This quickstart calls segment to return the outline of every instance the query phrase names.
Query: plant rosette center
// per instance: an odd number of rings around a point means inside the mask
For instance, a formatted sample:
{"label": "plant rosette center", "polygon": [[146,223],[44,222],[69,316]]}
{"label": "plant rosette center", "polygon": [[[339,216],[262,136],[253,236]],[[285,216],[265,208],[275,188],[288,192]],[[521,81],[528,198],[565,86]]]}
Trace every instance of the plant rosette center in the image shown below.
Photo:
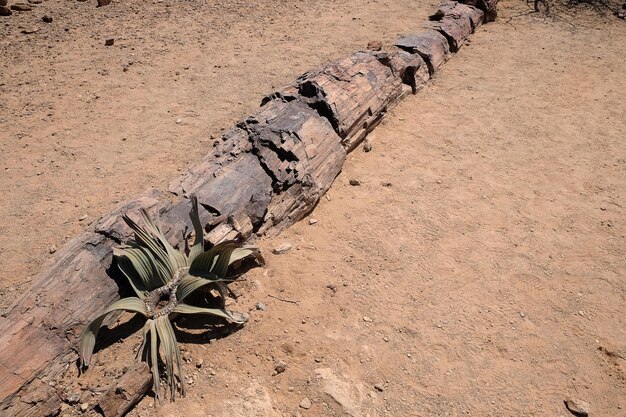
{"label": "plant rosette center", "polygon": [[181,279],[188,271],[190,267],[184,267],[176,270],[173,279],[165,285],[149,292],[145,298],[145,305],[149,318],[155,318],[168,315],[173,311],[178,304],[176,293]]}

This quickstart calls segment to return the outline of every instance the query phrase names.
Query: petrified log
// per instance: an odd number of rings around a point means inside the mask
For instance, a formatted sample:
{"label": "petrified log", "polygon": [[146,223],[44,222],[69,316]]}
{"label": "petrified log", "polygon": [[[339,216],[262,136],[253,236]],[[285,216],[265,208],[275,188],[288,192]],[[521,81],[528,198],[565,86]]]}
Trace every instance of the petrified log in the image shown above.
{"label": "petrified log", "polygon": [[424,31],[412,34],[402,36],[395,41],[394,45],[410,53],[417,54],[423,58],[428,67],[431,78],[439,67],[451,57],[450,47],[448,41],[442,34],[435,30],[424,30]]}
{"label": "petrified log", "polygon": [[[273,101],[268,103],[255,115],[224,136],[214,148],[213,159],[206,159],[172,184],[179,195],[151,190],[95,223],[90,230],[67,244],[58,254],[56,262],[41,274],[27,295],[11,307],[0,323],[0,415],[10,415],[16,417],[53,415],[58,412],[63,399],[52,387],[76,361],[77,356],[73,349],[85,324],[119,296],[118,283],[106,271],[112,266],[112,246],[129,238],[131,231],[120,218],[126,212],[133,218],[141,207],[156,216],[167,238],[175,245],[182,246],[193,228],[188,216],[190,206],[183,194],[195,193],[202,205],[201,218],[209,232],[206,239],[214,243],[227,239],[247,239],[254,233],[280,230],[305,216],[312,209],[340,171],[346,154],[339,137],[328,121],[304,103]],[[107,409],[123,409],[128,399],[124,396],[111,395],[106,402]]]}
{"label": "petrified log", "polygon": [[451,52],[457,52],[463,44],[466,39],[473,33],[475,27],[482,22],[483,12],[471,6],[461,4],[455,1],[450,1],[442,4],[434,14],[430,16],[431,23],[428,27],[435,29],[444,35],[448,40]]}
{"label": "petrified log", "polygon": [[403,83],[411,87],[412,94],[414,94],[423,87],[426,82],[430,79],[430,76],[427,64],[421,56],[404,51],[384,52],[371,52],[379,61],[390,68],[395,76],[401,79]]}
{"label": "petrified log", "polygon": [[[254,234],[277,232],[287,227],[311,211],[339,172],[346,156],[382,118],[387,110],[403,97],[409,86],[414,93],[451,55],[447,39],[435,29],[401,37],[395,44],[405,51],[387,52],[360,52],[307,73],[290,86],[265,98],[259,111],[216,140],[210,153],[198,164],[170,184],[169,192],[151,190],[104,217],[58,252],[53,263],[38,276],[28,293],[14,303],[0,319],[0,415],[21,417],[57,415],[64,396],[53,387],[76,361],[75,348],[78,336],[86,324],[105,307],[118,298],[123,281],[118,284],[112,263],[112,247],[129,238],[131,231],[121,219],[122,214],[136,215],[141,207],[158,219],[164,233],[173,245],[183,247],[193,227],[188,217],[190,193],[197,195],[202,208],[200,217],[207,231],[206,240],[214,244],[226,239],[246,240]],[[122,415],[150,387],[150,375],[139,368],[134,368],[101,399],[100,407],[111,415]],[[438,24],[449,18],[469,19],[472,31],[481,19],[475,10],[454,4],[442,5]],[[139,388],[131,393],[122,387],[130,381]],[[479,0],[488,11],[487,5],[496,5],[496,0]]]}
{"label": "petrified log", "polygon": [[350,151],[378,124],[388,109],[402,97],[402,82],[390,69],[369,52],[359,52],[345,59],[333,62],[303,75],[292,85],[265,98],[262,104],[277,98],[285,101],[298,100],[306,103],[321,115],[327,118],[342,139],[344,147]]}
{"label": "petrified log", "polygon": [[115,385],[105,392],[98,402],[99,411],[106,417],[121,417],[127,413],[144,395],[151,385],[152,378],[149,366],[144,362],[138,362],[133,369],[125,374],[117,381]]}
{"label": "petrified log", "polygon": [[491,22],[496,20],[497,14],[497,6],[498,0],[460,0],[461,3],[468,5],[473,6],[481,10],[485,13],[484,22]]}
{"label": "petrified log", "polygon": [[473,5],[455,1],[446,1],[439,6],[435,13],[428,17],[430,21],[439,21],[448,17],[457,18],[466,17],[470,19],[472,30],[473,31],[484,22],[485,13]]}

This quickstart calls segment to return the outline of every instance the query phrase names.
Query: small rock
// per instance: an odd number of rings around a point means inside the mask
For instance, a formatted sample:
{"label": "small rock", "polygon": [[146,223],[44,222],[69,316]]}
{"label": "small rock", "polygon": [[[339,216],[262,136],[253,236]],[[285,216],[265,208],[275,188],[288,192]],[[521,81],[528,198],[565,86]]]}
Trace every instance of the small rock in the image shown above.
{"label": "small rock", "polygon": [[388,338],[390,337],[384,336],[383,339],[385,342],[389,342],[390,339]]}
{"label": "small rock", "polygon": [[12,5],[11,4],[11,9],[17,11],[23,12],[24,11],[30,11],[32,10],[32,6],[29,5],[24,3],[16,3]]}
{"label": "small rock", "polygon": [[114,41],[115,42],[114,38],[109,38],[105,40],[105,46],[110,46],[114,45]]}
{"label": "small rock", "polygon": [[199,369],[203,367],[203,364],[204,362],[202,358],[201,358],[197,360],[195,365],[197,369],[198,367]]}
{"label": "small rock", "polygon": [[5,6],[0,6],[0,16],[8,16],[12,15],[12,13],[11,9]]}
{"label": "small rock", "polygon": [[291,250],[292,248],[292,244],[289,242],[283,242],[283,243],[274,248],[273,251],[274,254],[280,254],[285,253]]}
{"label": "small rock", "polygon": [[181,124],[182,123],[182,119],[178,118],[177,120],[176,118],[176,124]]}
{"label": "small rock", "polygon": [[299,404],[299,408],[300,407],[307,410],[311,408],[312,404],[311,400],[306,397],[304,398],[303,398]]}
{"label": "small rock", "polygon": [[182,354],[182,358],[186,363],[190,363],[192,361],[192,357],[190,352],[185,352]]}
{"label": "small rock", "polygon": [[383,384],[379,383],[378,383],[374,385],[374,387],[377,391],[381,392],[385,391],[384,390]]}
{"label": "small rock", "polygon": [[368,42],[367,47],[368,50],[376,51],[380,51],[382,49],[383,45],[383,44],[381,41],[377,40],[373,40]]}
{"label": "small rock", "polygon": [[80,392],[73,392],[66,395],[66,402],[71,405],[76,404],[80,401]]}
{"label": "small rock", "polygon": [[310,225],[314,225],[314,224],[318,223],[318,220],[313,218],[312,218],[310,220],[309,218],[309,223]]}
{"label": "small rock", "polygon": [[52,254],[56,252],[57,251],[57,247],[54,245],[52,245],[49,249],[49,253]]}
{"label": "small rock", "polygon": [[526,317],[526,313],[524,311],[520,311],[519,313],[521,318],[525,318]]}
{"label": "small rock", "polygon": [[53,19],[52,17],[48,15],[44,15],[42,18],[42,20],[46,23],[50,23],[54,20]]}
{"label": "small rock", "polygon": [[365,322],[371,323],[372,321],[372,319],[370,317],[366,316],[364,316],[363,319],[364,323]]}
{"label": "small rock", "polygon": [[391,187],[392,185],[392,183],[390,182],[384,182],[380,184],[384,187]]}
{"label": "small rock", "polygon": [[264,303],[257,303],[255,306],[256,310],[263,311],[264,311],[268,308],[267,307]]}
{"label": "small rock", "polygon": [[275,366],[274,371],[275,369],[276,374],[279,374],[285,372],[287,365],[285,362],[281,361],[279,361]]}
{"label": "small rock", "polygon": [[573,397],[567,397],[564,402],[568,410],[573,414],[580,417],[584,417],[589,415],[591,411],[591,408],[589,403]]}
{"label": "small rock", "polygon": [[21,33],[26,34],[31,34],[35,33],[39,31],[39,29],[34,27],[24,27],[21,32]]}
{"label": "small rock", "polygon": [[85,412],[89,409],[89,404],[87,403],[82,403],[80,406],[80,411],[84,413]]}
{"label": "small rock", "polygon": [[89,217],[85,214],[84,214],[79,217],[79,221],[83,221],[87,219]]}
{"label": "small rock", "polygon": [[370,152],[372,150],[372,146],[370,142],[366,140],[364,143],[362,148],[364,152]]}
{"label": "small rock", "polygon": [[353,186],[360,186],[361,184],[359,180],[354,179],[350,179],[349,182],[350,185]]}
{"label": "small rock", "polygon": [[102,7],[110,4],[111,2],[111,0],[97,0],[97,7]]}

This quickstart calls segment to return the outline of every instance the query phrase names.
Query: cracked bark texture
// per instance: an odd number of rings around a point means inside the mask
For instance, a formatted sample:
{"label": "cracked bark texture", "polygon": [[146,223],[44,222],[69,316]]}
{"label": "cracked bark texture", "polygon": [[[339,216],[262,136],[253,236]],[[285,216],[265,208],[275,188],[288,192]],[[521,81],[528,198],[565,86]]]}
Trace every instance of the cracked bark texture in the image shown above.
{"label": "cracked bark texture", "polygon": [[390,107],[394,105],[403,97],[402,80],[387,66],[381,62],[371,52],[358,52],[347,58],[333,62],[306,73],[297,79],[295,83],[265,98],[263,104],[275,98],[287,101],[298,100],[306,103],[323,117],[327,118],[337,133],[342,139],[342,144],[349,151],[355,148],[380,121]]}
{"label": "cracked bark texture", "polygon": [[423,30],[419,32],[402,36],[395,41],[394,45],[410,53],[418,55],[426,62],[431,78],[435,73],[451,56],[450,47],[446,37],[439,32],[431,29],[432,30]]}
{"label": "cracked bark texture", "polygon": [[440,32],[448,40],[451,52],[458,52],[465,41],[474,31],[476,27],[482,23],[484,13],[477,8],[453,1],[442,4],[434,14],[430,16],[431,23],[427,26]]}

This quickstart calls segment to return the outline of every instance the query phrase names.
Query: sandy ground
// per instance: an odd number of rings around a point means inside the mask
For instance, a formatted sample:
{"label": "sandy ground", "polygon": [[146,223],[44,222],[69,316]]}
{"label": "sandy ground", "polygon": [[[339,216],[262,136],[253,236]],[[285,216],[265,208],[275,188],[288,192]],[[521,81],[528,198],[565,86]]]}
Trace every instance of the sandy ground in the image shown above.
{"label": "sandy ground", "polygon": [[[524,3],[504,1],[500,21],[481,28],[423,91],[402,103],[370,137],[374,150],[353,152],[330,192],[312,215],[276,239],[260,239],[269,266],[253,270],[233,288],[242,295],[230,308],[250,313],[251,321],[235,334],[209,341],[181,334],[191,386],[187,397],[157,409],[151,396],[144,399],[130,416],[498,416],[570,416],[563,402],[568,395],[591,403],[592,416],[626,416],[626,282],[625,278],[626,112],[626,26],[622,21],[581,16],[574,24],[527,15]],[[44,40],[25,40],[12,25],[3,27],[2,51],[23,53],[2,68],[2,192],[7,198],[1,209],[2,286],[6,295],[22,289],[48,256],[48,247],[81,230],[87,222],[150,185],[164,187],[177,170],[201,157],[209,136],[252,110],[258,98],[311,66],[361,47],[369,38],[389,40],[432,11],[431,3],[353,2],[327,2],[284,3],[283,7],[228,3],[222,12],[238,21],[228,28],[205,22],[198,12],[216,4],[184,2],[165,9],[162,3],[140,9],[135,1],[93,12],[121,19],[125,26],[79,13],[88,26],[74,22],[61,52],[43,56]],[[130,363],[137,335],[99,352],[92,370],[79,380],[68,374],[68,391],[81,384],[104,385]],[[289,254],[271,255],[269,250],[287,239],[295,246]],[[103,48],[104,33],[115,33],[116,47]],[[124,73],[122,66],[134,52],[136,62]],[[273,376],[276,363],[286,362],[286,371]],[[68,406],[63,415],[81,414]],[[349,186],[349,179],[358,179],[362,186]],[[79,2],[70,11],[88,7]]]}
{"label": "sandy ground", "polygon": [[[53,251],[112,207],[152,186],[164,189],[181,170],[203,158],[212,139],[258,108],[263,96],[288,83],[312,67],[364,48],[372,38],[390,42],[407,28],[416,27],[438,3],[434,0],[422,4],[410,0],[268,1],[115,1],[107,7],[95,8],[95,0],[87,2],[47,0],[29,12],[15,12],[11,17],[0,17],[0,192],[4,200],[0,209],[0,280],[5,300],[24,289]],[[48,25],[41,20],[45,14],[54,18]],[[114,39],[114,46],[105,47],[105,39]],[[22,34],[37,28],[37,33]]]}

